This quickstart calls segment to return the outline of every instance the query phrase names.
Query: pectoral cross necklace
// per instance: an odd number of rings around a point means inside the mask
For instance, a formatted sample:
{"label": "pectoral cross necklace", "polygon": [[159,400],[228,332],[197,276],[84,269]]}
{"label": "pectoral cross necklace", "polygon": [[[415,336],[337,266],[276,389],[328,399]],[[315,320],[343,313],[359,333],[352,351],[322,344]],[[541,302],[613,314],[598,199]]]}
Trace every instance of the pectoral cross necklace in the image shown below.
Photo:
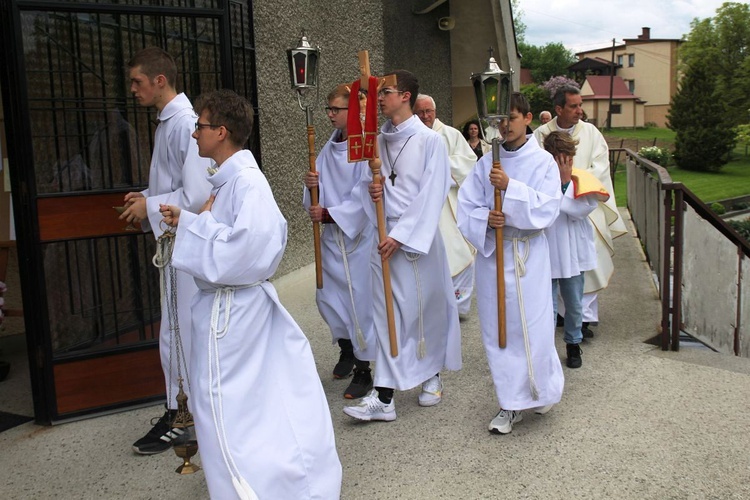
{"label": "pectoral cross necklace", "polygon": [[385,143],[386,153],[391,171],[389,178],[392,182],[392,186],[395,186],[395,181],[397,176],[396,167],[396,163],[398,160],[405,147],[413,136],[409,136],[404,144],[400,149],[396,157],[395,161],[392,161],[388,146],[388,142],[386,140]]}

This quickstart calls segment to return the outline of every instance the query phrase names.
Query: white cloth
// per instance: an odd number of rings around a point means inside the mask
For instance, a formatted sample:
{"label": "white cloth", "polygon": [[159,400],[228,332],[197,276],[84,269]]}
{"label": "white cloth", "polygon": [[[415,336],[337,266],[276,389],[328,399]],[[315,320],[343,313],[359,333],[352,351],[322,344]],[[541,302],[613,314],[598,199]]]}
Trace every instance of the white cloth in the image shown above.
{"label": "white cloth", "polygon": [[[171,100],[158,114],[159,124],[156,129],[149,175],[149,187],[141,193],[146,197],[148,220],[140,221],[144,231],[152,230],[157,239],[163,232],[159,223],[162,218],[158,204],[176,205],[185,210],[196,212],[209,197],[211,187],[206,178],[206,170],[210,165],[210,160],[199,157],[197,144],[192,135],[197,117],[188,98],[182,93]],[[173,338],[168,319],[168,301],[162,300],[159,344],[161,364],[164,372],[169,409],[177,409],[178,378],[176,342]],[[177,312],[181,343],[186,364],[190,360],[191,334],[191,300],[197,289],[191,276],[177,270],[176,274],[177,292]],[[171,287],[168,281],[165,297],[171,297]],[[190,396],[189,384],[183,383],[184,391]],[[169,265],[163,270],[169,274]]]}
{"label": "white cloth", "polygon": [[[596,269],[585,272],[584,292],[591,293],[606,288],[614,270],[612,257],[614,253],[613,239],[626,233],[626,227],[617,209],[614,190],[610,176],[608,146],[605,139],[595,126],[586,122],[580,121],[574,127],[571,136],[579,142],[574,159],[574,167],[588,171],[597,177],[611,195],[606,203],[599,203],[598,207],[588,217],[594,227],[596,236],[597,265]],[[564,131],[557,126],[557,116],[553,120],[537,128],[533,134],[541,146],[544,139],[550,132],[558,130]]]}
{"label": "white cloth", "polygon": [[[371,266],[373,285],[374,323],[380,346],[377,353],[374,385],[406,391],[429,379],[442,369],[457,370],[461,368],[460,326],[446,254],[438,229],[440,213],[450,185],[450,165],[444,143],[439,135],[425,126],[415,115],[395,128],[389,120],[382,128],[378,140],[382,162],[382,175],[386,178],[383,194],[388,236],[403,244],[389,260],[393,296],[396,331],[399,353],[396,358],[391,357],[383,288],[381,259],[377,251],[377,237],[372,246]],[[373,177],[368,168],[356,189],[372,226],[377,227],[375,208],[368,193],[368,187]],[[393,170],[389,155],[394,163],[397,175],[394,185],[388,178]],[[423,358],[418,355],[422,339],[426,353]]]}
{"label": "white cloth", "polygon": [[493,125],[489,125],[484,131],[484,135],[485,135],[484,139],[487,143],[491,143],[494,138],[500,138],[501,136],[498,127]]}
{"label": "white cloth", "polygon": [[[548,243],[543,231],[553,223],[559,211],[561,193],[559,170],[553,158],[528,136],[529,140],[518,150],[511,153],[501,148],[501,166],[511,179],[504,194],[502,210],[505,216],[504,237],[504,276],[505,280],[507,345],[503,350],[498,347],[495,236],[495,231],[488,226],[489,211],[494,209],[494,189],[488,181],[493,159],[489,155],[482,157],[459,191],[458,225],[462,232],[477,249],[476,274],[477,301],[483,339],[499,405],[505,410],[518,410],[558,403],[561,398],[564,382],[560,361],[555,347],[552,298],[550,292],[551,275]],[[527,354],[530,355],[538,398],[534,401]],[[524,311],[529,343],[529,352],[525,346],[521,305]]]}
{"label": "white cloth", "polygon": [[[316,300],[319,311],[331,330],[333,343],[340,339],[351,339],[357,359],[373,361],[377,350],[377,343],[372,320],[372,277],[368,270],[375,231],[364,213],[360,199],[353,200],[351,194],[362,175],[362,171],[369,168],[367,162],[347,163],[347,141],[336,142],[340,132],[335,131],[318,156],[316,162],[316,169],[319,175],[319,204],[327,210],[336,223],[325,223],[321,240],[323,279],[323,288],[316,291]],[[303,201],[305,208],[309,208],[311,204],[310,191],[305,187]],[[361,331],[361,337],[356,334]]]}
{"label": "white cloth", "polygon": [[580,275],[582,272],[594,269],[597,263],[596,252],[594,241],[593,227],[588,221],[588,215],[597,208],[598,202],[593,195],[581,196],[577,200],[574,196],[574,187],[572,181],[561,198],[560,213],[554,222],[546,231],[550,249],[550,256],[552,279],[567,278]]}
{"label": "white cloth", "polygon": [[459,315],[464,315],[468,314],[471,306],[471,301],[474,284],[474,270],[475,266],[473,262],[470,266],[452,278],[456,300]]}
{"label": "white cloth", "polygon": [[477,160],[476,155],[458,130],[444,124],[436,118],[433,124],[432,130],[440,134],[446,145],[450,162],[452,183],[441,212],[439,227],[447,253],[450,272],[453,279],[455,296],[459,303],[459,313],[465,313],[468,309],[467,303],[470,303],[473,286],[473,280],[467,281],[465,273],[459,280],[459,275],[470,269],[475,259],[476,251],[472,245],[466,240],[458,229],[456,221],[457,199],[458,189],[466,177],[472,170]]}
{"label": "white cloth", "polygon": [[[230,157],[210,179],[216,199],[211,209],[198,215],[183,211],[180,217],[173,260],[174,266],[193,275],[200,290],[193,299],[193,349],[191,361],[191,377],[193,385],[193,413],[201,457],[211,498],[221,500],[237,498],[227,463],[234,464],[231,474],[242,476],[261,499],[339,499],[342,471],[336,450],[330,413],[307,339],[280,302],[272,284],[267,281],[275,272],[284,252],[287,236],[287,224],[276,204],[269,185],[249,151],[243,150]],[[217,351],[211,353],[212,330],[210,326],[216,291],[223,288],[226,293],[220,301],[217,316],[220,334],[216,335]],[[218,436],[223,433],[227,437],[223,442]],[[228,451],[227,461],[222,455]]]}

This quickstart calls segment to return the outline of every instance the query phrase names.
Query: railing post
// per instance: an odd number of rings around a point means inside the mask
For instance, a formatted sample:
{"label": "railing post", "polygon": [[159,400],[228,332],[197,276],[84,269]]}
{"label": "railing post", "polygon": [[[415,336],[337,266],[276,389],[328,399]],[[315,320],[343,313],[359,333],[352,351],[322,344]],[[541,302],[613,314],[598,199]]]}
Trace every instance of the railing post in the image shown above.
{"label": "railing post", "polygon": [[672,261],[671,256],[672,242],[671,244],[672,224],[672,216],[674,213],[672,206],[672,188],[665,188],[664,202],[663,239],[663,252],[660,289],[661,293],[662,309],[661,336],[661,346],[664,351],[669,350],[670,341],[671,285],[670,287]]}
{"label": "railing post", "polygon": [[684,220],[683,191],[680,185],[675,191],[674,216],[674,262],[673,277],[674,275],[673,288],[671,337],[671,349],[674,351],[679,351],[679,337],[681,329],[682,320],[681,313],[681,306],[683,263]]}

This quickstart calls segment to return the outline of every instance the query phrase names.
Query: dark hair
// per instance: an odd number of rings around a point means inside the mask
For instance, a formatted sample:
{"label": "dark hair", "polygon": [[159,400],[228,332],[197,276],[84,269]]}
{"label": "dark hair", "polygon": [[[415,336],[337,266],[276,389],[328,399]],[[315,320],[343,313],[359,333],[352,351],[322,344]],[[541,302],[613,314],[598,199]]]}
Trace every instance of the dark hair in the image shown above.
{"label": "dark hair", "polygon": [[469,139],[468,131],[471,124],[472,125],[473,124],[477,126],[479,130],[479,137],[481,138],[482,133],[481,126],[478,120],[474,119],[467,121],[464,125],[462,130],[464,138],[468,141]]}
{"label": "dark hair", "polygon": [[225,89],[220,89],[200,95],[195,101],[194,110],[199,116],[204,111],[208,112],[210,124],[222,125],[230,131],[230,141],[237,146],[244,146],[252,132],[254,120],[254,111],[250,103],[243,97],[231,90]]}
{"label": "dark hair", "polygon": [[563,85],[558,89],[553,97],[553,104],[556,108],[558,106],[564,109],[566,102],[568,94],[575,95],[580,95],[580,89],[574,86],[570,85]]}
{"label": "dark hair", "polygon": [[395,75],[397,79],[397,83],[396,87],[399,91],[406,92],[410,92],[410,107],[413,109],[419,93],[419,84],[417,79],[414,74],[406,70],[395,70],[387,75]]}
{"label": "dark hair", "polygon": [[139,68],[142,73],[152,80],[160,75],[164,75],[167,81],[168,85],[174,88],[176,86],[177,74],[177,67],[174,59],[169,53],[158,47],[146,47],[135,54],[127,63],[127,68]]}
{"label": "dark hair", "polygon": [[510,107],[510,111],[516,110],[520,113],[525,116],[532,111],[529,103],[527,99],[524,95],[519,92],[513,92],[511,96]]}
{"label": "dark hair", "polygon": [[563,154],[573,157],[576,153],[576,147],[579,141],[573,138],[567,133],[559,131],[553,131],[546,136],[543,141],[544,149],[553,155]]}

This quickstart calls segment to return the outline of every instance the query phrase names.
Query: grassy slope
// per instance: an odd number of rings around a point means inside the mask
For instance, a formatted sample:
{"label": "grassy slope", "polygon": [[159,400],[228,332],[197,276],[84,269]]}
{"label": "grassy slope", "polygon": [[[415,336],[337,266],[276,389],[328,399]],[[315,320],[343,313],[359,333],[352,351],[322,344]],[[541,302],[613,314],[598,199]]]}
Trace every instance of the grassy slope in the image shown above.
{"label": "grassy slope", "polygon": [[[699,197],[704,201],[708,202],[750,194],[750,157],[745,155],[745,149],[743,145],[735,149],[733,160],[722,168],[720,172],[716,173],[697,172],[681,170],[673,166],[668,168],[669,173],[673,180],[684,184]],[[674,132],[668,129],[649,128],[647,129],[614,129],[603,134],[612,142],[621,138],[633,140],[648,141],[657,138],[660,146],[673,143],[674,139]],[[624,170],[621,165],[615,177],[616,200],[619,207],[627,205],[626,188],[626,178]]]}

